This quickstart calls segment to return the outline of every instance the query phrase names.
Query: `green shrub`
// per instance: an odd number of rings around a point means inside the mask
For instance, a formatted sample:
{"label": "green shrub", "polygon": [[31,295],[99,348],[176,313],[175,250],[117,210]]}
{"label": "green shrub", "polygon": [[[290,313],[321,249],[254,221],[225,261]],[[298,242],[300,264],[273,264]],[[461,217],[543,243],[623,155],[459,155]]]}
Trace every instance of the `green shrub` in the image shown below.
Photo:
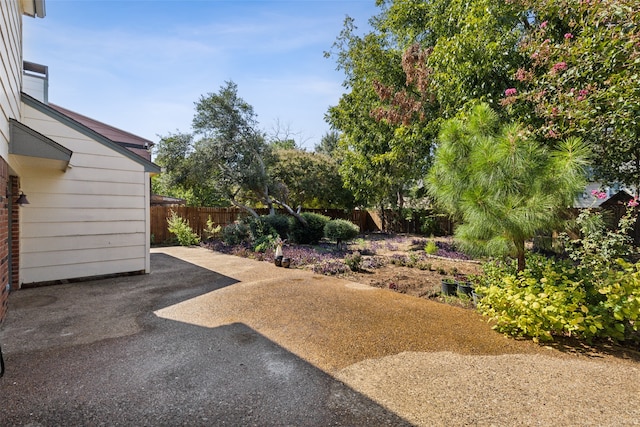
{"label": "green shrub", "polygon": [[204,235],[207,240],[211,239],[216,235],[221,232],[222,228],[220,225],[214,226],[214,222],[212,220],[211,216],[209,215],[206,223],[206,227],[202,230]]}
{"label": "green shrub", "polygon": [[275,247],[277,242],[280,240],[276,233],[263,236],[253,242],[253,250],[256,252],[264,252]]}
{"label": "green shrub", "polygon": [[554,336],[569,335],[588,340],[599,337],[623,341],[637,338],[638,325],[637,321],[640,316],[640,263],[634,264],[618,259],[606,272],[594,271],[588,274],[567,261],[549,259],[531,254],[528,268],[519,274],[514,273],[514,266],[487,266],[486,273],[476,291],[484,295],[478,307],[481,312],[495,320],[495,329],[511,335],[531,337],[535,340],[552,340]]}
{"label": "green shrub", "polygon": [[335,219],[327,222],[324,228],[324,236],[331,240],[335,240],[339,247],[342,242],[349,241],[357,236],[360,232],[359,227],[347,220],[339,219]]}
{"label": "green shrub", "polygon": [[324,227],[330,219],[323,215],[307,212],[300,214],[306,221],[308,225],[306,227],[294,217],[290,217],[290,237],[295,243],[304,244],[314,244],[319,242],[324,235]]}
{"label": "green shrub", "polygon": [[277,232],[278,236],[282,239],[287,239],[289,234],[289,217],[286,215],[274,214],[276,215],[268,215],[262,217],[265,222],[272,228]]}
{"label": "green shrub", "polygon": [[485,296],[477,306],[481,312],[495,320],[497,329],[508,334],[531,337],[535,339],[550,340],[557,335],[569,335],[588,340],[595,338],[610,338],[618,341],[637,340],[640,314],[640,263],[634,264],[623,258],[630,258],[635,252],[628,234],[633,224],[631,211],[623,217],[617,229],[608,229],[599,213],[584,212],[575,220],[581,235],[580,239],[570,240],[565,236],[565,247],[570,259],[565,261],[545,258],[539,255],[531,255],[525,270],[518,274],[514,264],[494,263],[484,265],[485,274],[475,291]]}
{"label": "green shrub", "polygon": [[427,236],[433,236],[439,234],[439,226],[437,221],[434,216],[430,216],[423,218],[420,227],[420,233]]}
{"label": "green shrub", "polygon": [[177,213],[172,211],[170,217],[167,218],[168,228],[169,232],[175,235],[178,242],[181,246],[188,246],[198,244],[200,240],[199,236],[195,233],[186,220],[178,215]]}
{"label": "green shrub", "polygon": [[255,217],[251,216],[243,219],[240,222],[247,225],[249,229],[250,238],[250,242],[254,244],[258,241],[267,236],[277,236],[276,230],[272,227],[266,219],[266,216]]}
{"label": "green shrub", "polygon": [[250,229],[246,224],[238,222],[238,223],[229,224],[222,229],[222,241],[228,245],[233,246],[246,242],[250,242]]}
{"label": "green shrub", "polygon": [[355,253],[349,254],[345,257],[344,262],[351,270],[355,272],[360,271],[362,262],[362,257],[360,253],[356,251]]}
{"label": "green shrub", "polygon": [[438,251],[438,247],[435,242],[435,241],[430,240],[425,246],[424,249],[425,252],[430,255],[435,255]]}

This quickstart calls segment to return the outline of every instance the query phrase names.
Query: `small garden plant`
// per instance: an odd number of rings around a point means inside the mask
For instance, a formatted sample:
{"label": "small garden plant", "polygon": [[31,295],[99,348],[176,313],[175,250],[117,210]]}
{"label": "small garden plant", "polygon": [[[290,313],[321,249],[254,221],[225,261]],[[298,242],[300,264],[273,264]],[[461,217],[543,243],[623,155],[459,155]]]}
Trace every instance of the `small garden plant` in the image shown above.
{"label": "small garden plant", "polygon": [[184,246],[196,245],[200,242],[200,238],[193,230],[190,226],[187,220],[179,216],[176,212],[172,212],[169,218],[167,218],[168,226],[168,230],[175,235],[179,245]]}
{"label": "small garden plant", "polygon": [[335,219],[329,221],[324,228],[324,234],[328,239],[336,241],[337,246],[339,250],[343,249],[342,245],[343,243],[353,239],[360,233],[359,227],[349,221],[341,219]]}

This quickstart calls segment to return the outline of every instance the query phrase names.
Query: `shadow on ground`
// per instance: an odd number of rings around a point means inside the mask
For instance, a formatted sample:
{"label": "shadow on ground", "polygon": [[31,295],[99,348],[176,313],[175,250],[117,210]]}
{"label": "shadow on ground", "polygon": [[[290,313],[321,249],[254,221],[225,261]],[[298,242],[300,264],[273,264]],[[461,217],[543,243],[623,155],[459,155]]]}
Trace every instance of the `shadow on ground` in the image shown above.
{"label": "shadow on ground", "polygon": [[11,294],[8,318],[1,336],[6,358],[7,373],[0,381],[0,392],[4,403],[0,408],[0,418],[5,425],[245,425],[311,426],[322,425],[410,425],[408,422],[298,357],[244,324],[238,323],[212,328],[206,328],[156,317],[152,311],[238,283],[234,279],[163,254],[152,254],[153,273],[145,276],[134,276],[24,290]]}

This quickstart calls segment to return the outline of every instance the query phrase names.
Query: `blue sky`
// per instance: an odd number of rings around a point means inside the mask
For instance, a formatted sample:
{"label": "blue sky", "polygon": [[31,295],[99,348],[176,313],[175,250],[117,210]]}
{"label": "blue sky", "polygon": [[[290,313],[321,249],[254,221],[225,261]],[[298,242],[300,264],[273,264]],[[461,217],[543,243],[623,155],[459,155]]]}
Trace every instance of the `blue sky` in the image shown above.
{"label": "blue sky", "polygon": [[323,58],[323,52],[330,49],[341,29],[345,16],[352,16],[360,30],[366,29],[368,19],[378,13],[374,0],[306,0],[288,1],[198,0],[46,0],[46,18],[40,19],[24,18],[24,60],[49,65],[49,101],[156,142],[162,136],[178,131],[190,132],[195,102],[204,94],[216,92],[229,79],[238,85],[238,94],[253,106],[262,129],[271,134],[277,129],[288,130],[303,147],[311,149],[330,128],[323,119],[328,107],[336,104],[343,91],[344,74],[336,70],[335,58]]}

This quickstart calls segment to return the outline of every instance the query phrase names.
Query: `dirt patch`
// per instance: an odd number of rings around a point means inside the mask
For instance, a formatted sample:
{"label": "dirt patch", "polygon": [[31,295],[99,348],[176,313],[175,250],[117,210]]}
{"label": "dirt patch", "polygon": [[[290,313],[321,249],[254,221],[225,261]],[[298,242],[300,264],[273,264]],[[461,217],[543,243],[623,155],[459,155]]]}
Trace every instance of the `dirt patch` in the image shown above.
{"label": "dirt patch", "polygon": [[430,258],[431,269],[423,269],[416,267],[408,267],[390,264],[371,270],[347,273],[346,277],[350,280],[376,287],[388,289],[413,296],[435,299],[440,297],[442,279],[453,278],[456,274],[471,275],[481,274],[481,269],[478,263],[466,261],[455,261],[442,259]]}
{"label": "dirt patch", "polygon": [[[469,306],[468,301],[442,297],[441,292],[441,283],[443,279],[451,279],[462,276],[468,277],[481,274],[481,265],[479,261],[467,259],[460,259],[455,257],[468,258],[463,254],[455,251],[455,246],[450,238],[433,238],[429,239],[419,236],[407,235],[403,236],[370,236],[348,246],[350,251],[359,251],[362,255],[361,271],[345,273],[345,278],[371,286],[422,298],[434,299],[463,306]],[[425,245],[431,241],[437,243],[439,248],[438,252],[446,256],[430,255],[425,252]]]}

